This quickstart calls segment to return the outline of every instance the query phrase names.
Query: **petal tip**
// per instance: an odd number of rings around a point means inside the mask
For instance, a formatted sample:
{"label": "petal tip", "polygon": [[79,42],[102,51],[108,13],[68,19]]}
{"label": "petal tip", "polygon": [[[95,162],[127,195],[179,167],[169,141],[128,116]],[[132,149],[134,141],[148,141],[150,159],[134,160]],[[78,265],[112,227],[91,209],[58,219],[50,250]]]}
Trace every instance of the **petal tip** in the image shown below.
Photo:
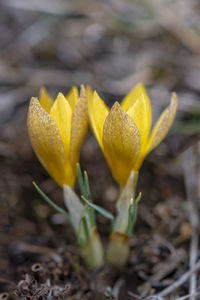
{"label": "petal tip", "polygon": [[33,103],[39,103],[39,99],[36,97],[31,97],[30,102],[31,106]]}
{"label": "petal tip", "polygon": [[31,113],[37,109],[42,109],[43,111],[43,109],[38,98],[36,97],[31,97],[28,110],[28,121]]}
{"label": "petal tip", "polygon": [[98,97],[99,99],[99,96],[96,90],[94,90],[93,95],[93,97]]}
{"label": "petal tip", "polygon": [[116,110],[122,110],[120,103],[117,101],[115,101],[115,102],[111,108],[110,112],[111,111]]}
{"label": "petal tip", "polygon": [[43,93],[47,93],[48,95],[47,90],[43,85],[40,89],[40,95]]}
{"label": "petal tip", "polygon": [[171,97],[171,101],[176,102],[174,103],[178,104],[178,98],[176,93],[174,92],[172,92]]}
{"label": "petal tip", "polygon": [[57,96],[58,97],[64,97],[64,98],[66,97],[62,94],[64,93],[59,92]]}
{"label": "petal tip", "polygon": [[135,88],[144,88],[144,84],[142,82],[138,82],[135,86]]}
{"label": "petal tip", "polygon": [[85,86],[82,84],[81,83],[80,90],[80,98],[86,98],[86,93]]}
{"label": "petal tip", "polygon": [[64,101],[62,100],[66,101],[67,100],[63,93],[59,92],[54,103],[55,104],[57,102]]}

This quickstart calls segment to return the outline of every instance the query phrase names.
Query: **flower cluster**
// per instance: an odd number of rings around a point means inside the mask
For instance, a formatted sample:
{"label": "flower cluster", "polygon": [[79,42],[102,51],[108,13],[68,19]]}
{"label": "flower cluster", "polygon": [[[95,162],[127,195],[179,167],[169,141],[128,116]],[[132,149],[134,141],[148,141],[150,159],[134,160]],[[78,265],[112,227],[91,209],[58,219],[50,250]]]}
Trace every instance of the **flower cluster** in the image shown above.
{"label": "flower cluster", "polygon": [[76,177],[76,164],[79,159],[80,148],[86,133],[88,125],[88,115],[87,102],[83,86],[79,96],[77,87],[72,87],[71,91],[65,96],[60,92],[54,102],[47,93],[45,89],[41,90],[40,96],[39,100],[33,97],[30,102],[27,122],[29,135],[33,148],[40,161],[54,180],[62,187],[65,184],[73,187]]}
{"label": "flower cluster", "polygon": [[[146,156],[156,147],[160,144],[167,134],[175,118],[177,107],[177,98],[174,92],[171,96],[171,102],[161,115],[152,130],[152,117],[150,100],[143,85],[138,83],[123,99],[121,105],[116,101],[110,110],[96,92],[89,87],[81,86],[80,95],[77,88],[73,87],[65,97],[60,92],[54,102],[43,87],[39,99],[33,97],[30,102],[27,122],[29,135],[33,149],[46,170],[64,191],[64,199],[70,215],[69,219],[75,230],[77,237],[84,249],[83,254],[88,265],[92,268],[103,264],[103,249],[96,228],[94,210],[105,215],[113,222],[110,246],[108,250],[111,263],[122,265],[127,260],[128,251],[124,241],[128,242],[128,237],[134,226],[139,200],[135,199],[135,189],[132,193],[134,180]],[[92,203],[87,176],[85,173],[84,181],[79,171],[79,183],[82,190],[82,201],[78,198],[73,189],[77,174],[77,166],[81,146],[87,131],[88,123],[89,122],[103,153],[114,178],[122,188],[122,192],[117,202],[117,208],[118,214],[115,219],[110,213]],[[113,257],[123,257],[120,264],[120,259],[113,261]],[[116,251],[117,256],[113,253]]]}
{"label": "flower cluster", "polygon": [[111,170],[113,176],[120,185],[124,186],[126,183],[131,171],[138,171],[146,155],[154,149],[166,136],[174,120],[177,108],[177,101],[176,94],[172,92],[171,102],[161,115],[159,119],[151,132],[150,133],[152,116],[151,113],[151,106],[149,98],[143,85],[139,84],[129,92],[122,101],[121,105],[116,101],[109,112],[109,110],[102,99],[101,99],[95,91],[92,96],[91,92],[87,93],[89,113],[92,128]]}

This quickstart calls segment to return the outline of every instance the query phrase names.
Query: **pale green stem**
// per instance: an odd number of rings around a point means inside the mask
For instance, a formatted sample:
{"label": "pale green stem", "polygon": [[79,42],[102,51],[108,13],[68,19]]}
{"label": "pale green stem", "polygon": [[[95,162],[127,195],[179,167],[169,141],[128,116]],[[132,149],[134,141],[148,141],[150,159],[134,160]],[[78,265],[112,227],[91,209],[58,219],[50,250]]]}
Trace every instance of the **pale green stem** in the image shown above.
{"label": "pale green stem", "polygon": [[[64,198],[64,202],[67,207],[73,224],[77,234],[77,239],[82,252],[83,257],[87,265],[90,269],[94,269],[103,265],[104,263],[104,253],[100,238],[92,219],[87,206],[89,204],[93,206],[89,200],[85,199],[88,204],[85,205],[70,187],[66,185],[63,186]],[[93,208],[89,207],[90,209]]]}
{"label": "pale green stem", "polygon": [[107,262],[117,267],[123,267],[126,263],[128,259],[129,253],[129,238],[132,233],[135,223],[137,215],[137,209],[138,203],[142,195],[140,195],[135,203],[136,184],[137,186],[138,173],[132,172],[126,184],[121,193],[116,205],[117,209],[117,215],[115,219],[114,226],[114,232],[111,233],[110,238],[109,244],[107,250]]}

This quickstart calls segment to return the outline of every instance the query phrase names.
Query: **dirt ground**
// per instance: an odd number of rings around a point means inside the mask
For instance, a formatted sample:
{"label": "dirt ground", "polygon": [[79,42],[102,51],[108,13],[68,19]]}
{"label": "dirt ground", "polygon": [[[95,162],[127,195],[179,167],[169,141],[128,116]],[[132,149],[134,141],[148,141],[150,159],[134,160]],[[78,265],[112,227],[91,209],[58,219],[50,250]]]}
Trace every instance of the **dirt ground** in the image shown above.
{"label": "dirt ground", "polygon": [[[99,300],[103,299],[126,300],[147,299],[151,300],[172,299],[200,299],[199,207],[200,203],[200,61],[200,6],[198,1],[169,1],[165,0],[139,1],[126,1],[118,0],[100,1],[81,0],[83,1],[48,0],[28,2],[24,0],[2,0],[0,6],[0,217],[0,300],[15,299],[40,299]],[[179,99],[179,107],[176,121],[165,141],[145,160],[140,173],[138,188],[142,193],[137,222],[131,241],[131,252],[127,266],[120,270],[107,265],[91,273],[85,266],[71,229],[63,217],[46,204],[34,189],[32,181],[36,181],[45,193],[59,205],[63,207],[62,192],[45,171],[38,161],[31,148],[27,132],[26,123],[28,105],[31,96],[37,96],[41,86],[45,86],[53,97],[59,92],[66,93],[72,85],[89,84],[98,91],[110,107],[115,100],[119,100],[138,82],[144,82],[152,100],[153,117],[155,121],[170,99],[170,92],[175,90]],[[115,214],[115,202],[119,193],[118,188],[112,177],[97,143],[90,129],[81,151],[81,165],[88,173],[94,202]],[[98,228],[106,246],[109,234],[109,223],[105,218],[97,214]]]}

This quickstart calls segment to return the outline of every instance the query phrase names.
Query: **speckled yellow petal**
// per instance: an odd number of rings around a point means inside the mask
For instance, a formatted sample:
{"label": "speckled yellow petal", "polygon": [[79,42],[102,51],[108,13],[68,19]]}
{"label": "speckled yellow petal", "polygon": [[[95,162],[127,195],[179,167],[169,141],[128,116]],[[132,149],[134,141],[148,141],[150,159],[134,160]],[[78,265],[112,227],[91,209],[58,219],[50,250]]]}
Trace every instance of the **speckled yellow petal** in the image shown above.
{"label": "speckled yellow petal", "polygon": [[63,142],[66,159],[69,159],[70,151],[71,128],[72,115],[72,111],[70,106],[63,94],[59,93],[50,111],[50,115],[56,123],[61,135],[62,140]]}
{"label": "speckled yellow petal", "polygon": [[68,102],[70,105],[72,112],[73,112],[76,106],[78,101],[79,95],[77,87],[73,86],[69,92],[66,96],[66,98]]}
{"label": "speckled yellow petal", "polygon": [[49,113],[51,108],[53,104],[53,100],[49,95],[44,87],[40,89],[40,98],[39,96],[41,106],[45,109],[47,113]]}
{"label": "speckled yellow petal", "polygon": [[151,152],[158,144],[160,144],[167,134],[174,120],[176,114],[178,103],[178,101],[175,93],[172,93],[171,100],[170,104],[169,105],[163,112],[157,122],[155,126],[149,139],[149,141],[147,147],[147,153]]}
{"label": "speckled yellow petal", "polygon": [[65,178],[64,170],[63,166],[65,162],[64,149],[60,133],[54,121],[46,111],[42,107],[39,102],[37,98],[32,98],[30,103],[27,122],[29,134],[32,146],[40,161],[43,165],[52,178],[62,187],[65,182],[64,178]]}
{"label": "speckled yellow petal", "polygon": [[[132,118],[139,130],[140,136],[140,153],[142,153],[145,148],[149,134],[151,126],[151,106],[149,98],[143,85],[142,84],[138,84],[126,97],[126,98],[123,103],[122,109],[125,105],[125,108],[129,107],[127,111],[126,111],[128,115]],[[132,103],[133,103],[131,106],[131,99],[133,100]]]}
{"label": "speckled yellow petal", "polygon": [[113,176],[117,182],[121,185],[125,185],[134,164],[137,158],[139,152],[140,144],[140,140],[139,131],[133,120],[124,112],[118,102],[115,102],[112,108],[105,121],[103,131],[103,151],[107,161],[109,165]]}
{"label": "speckled yellow petal", "polygon": [[105,120],[109,112],[109,110],[103,101],[99,96],[95,90],[92,97],[90,92],[87,92],[88,109],[89,113],[90,122],[94,133],[102,149],[103,145],[102,142],[103,128]]}
{"label": "speckled yellow petal", "polygon": [[72,165],[75,169],[76,167],[76,163],[78,162],[79,158],[80,146],[81,148],[82,143],[87,131],[88,123],[88,108],[85,89],[82,85],[81,87],[80,97],[74,111],[72,119],[71,138],[71,159]]}

